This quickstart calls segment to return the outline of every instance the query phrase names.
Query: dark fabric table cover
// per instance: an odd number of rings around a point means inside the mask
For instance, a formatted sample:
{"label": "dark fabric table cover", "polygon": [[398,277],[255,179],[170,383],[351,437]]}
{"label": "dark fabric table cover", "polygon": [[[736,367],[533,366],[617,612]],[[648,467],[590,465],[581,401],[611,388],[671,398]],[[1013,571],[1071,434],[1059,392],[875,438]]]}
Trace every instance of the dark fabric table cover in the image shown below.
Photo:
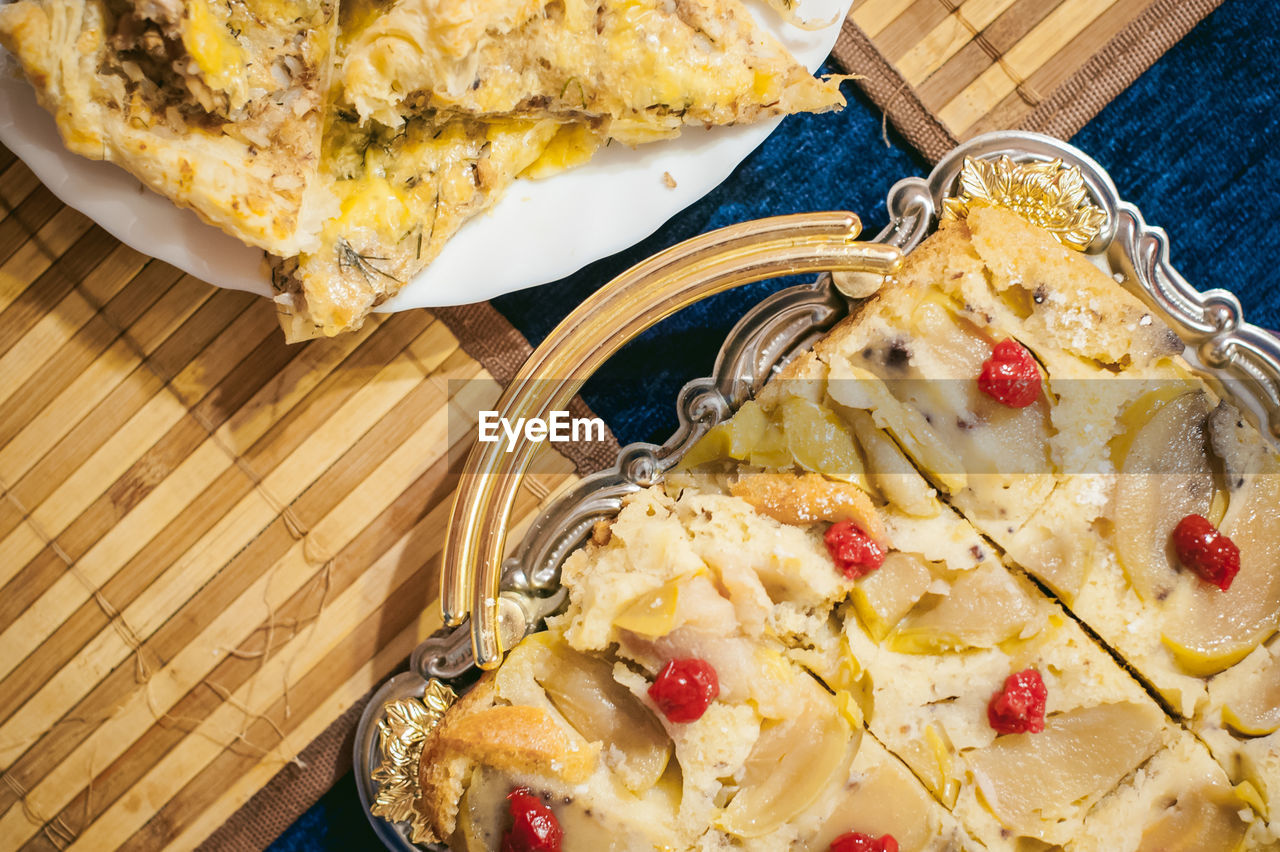
{"label": "dark fabric table cover", "polygon": [[[1110,171],[1123,197],[1139,205],[1149,223],[1164,227],[1171,234],[1173,263],[1197,288],[1226,287],[1241,297],[1247,319],[1271,329],[1280,328],[1280,228],[1280,112],[1280,33],[1272,3],[1255,0],[1227,0],[1071,140]],[[886,222],[884,194],[899,177],[926,174],[929,166],[891,133],[886,147],[880,114],[846,83],[850,104],[841,114],[791,117],[719,187],[632,249],[596,263],[559,282],[494,299],[495,306],[536,345],[564,315],[604,282],[648,255],[707,230],[762,216],[825,209],[848,209],[861,215],[867,235],[876,233]],[[613,358],[582,391],[587,403],[607,421],[621,442],[665,439],[675,426],[673,399],[685,381],[709,373],[719,344],[737,316],[769,292],[792,281],[751,285],[700,304],[659,325]],[[349,774],[274,843],[272,851],[381,849],[361,809]]]}

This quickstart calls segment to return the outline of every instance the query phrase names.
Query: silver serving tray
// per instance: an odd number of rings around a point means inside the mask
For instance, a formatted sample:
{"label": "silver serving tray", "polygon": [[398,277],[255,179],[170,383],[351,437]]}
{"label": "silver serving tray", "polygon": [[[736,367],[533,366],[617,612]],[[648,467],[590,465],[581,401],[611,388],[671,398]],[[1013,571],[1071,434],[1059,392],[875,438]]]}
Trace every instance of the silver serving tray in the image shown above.
{"label": "silver serving tray", "polygon": [[[961,145],[938,163],[926,179],[909,177],[893,185],[886,198],[890,223],[874,240],[909,252],[937,227],[944,198],[954,196],[966,158],[993,161],[1005,155],[1016,162],[1061,162],[1080,171],[1092,203],[1104,212],[1107,220],[1084,252],[1170,325],[1184,341],[1186,359],[1244,412],[1275,444],[1280,436],[1280,338],[1245,321],[1239,301],[1229,290],[1196,290],[1169,263],[1169,240],[1163,229],[1148,225],[1136,206],[1121,199],[1111,178],[1098,163],[1071,145],[1041,134],[1012,131],[986,134]],[[504,562],[500,605],[507,638],[515,639],[539,627],[542,619],[560,607],[566,594],[559,584],[559,568],[570,553],[585,542],[596,520],[616,516],[626,495],[658,482],[711,427],[725,420],[796,354],[805,351],[849,312],[851,304],[826,273],[813,282],[784,289],[763,300],[739,320],[722,344],[711,376],[688,382],[676,398],[679,429],[661,446],[641,442],[623,447],[613,467],[586,477],[544,510],[531,526],[515,554]],[[387,822],[370,811],[379,791],[373,776],[381,761],[377,734],[390,703],[422,696],[432,678],[463,690],[480,674],[473,663],[470,626],[465,623],[438,632],[414,649],[408,671],[392,677],[374,693],[357,726],[354,760],[357,789],[373,828],[386,847],[397,852],[441,851],[444,847],[411,843],[406,824]]]}

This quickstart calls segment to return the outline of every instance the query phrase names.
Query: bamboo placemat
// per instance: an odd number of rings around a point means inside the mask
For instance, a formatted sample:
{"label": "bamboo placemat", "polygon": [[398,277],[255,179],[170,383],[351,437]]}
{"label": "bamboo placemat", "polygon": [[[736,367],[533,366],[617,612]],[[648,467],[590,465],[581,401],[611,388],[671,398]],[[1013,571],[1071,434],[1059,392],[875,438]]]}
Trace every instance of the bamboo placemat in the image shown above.
{"label": "bamboo placemat", "polygon": [[904,137],[929,158],[936,161],[960,141],[997,129],[1026,129],[1069,138],[1214,8],[1222,0],[854,0],[833,55],[849,71],[863,76],[859,83]]}
{"label": "bamboo placemat", "polygon": [[[288,765],[295,781],[324,770],[325,782],[278,785],[269,808],[286,824],[328,784],[354,721],[353,707],[439,625],[435,601],[440,549],[455,480],[448,449],[466,444],[478,409],[491,406],[504,380],[529,347],[491,308],[374,316],[359,333],[295,347],[284,345],[269,301],[216,289],[124,246],[51,195],[10,152],[0,153],[0,658],[0,850],[193,848]],[[548,494],[574,479],[570,462],[550,452],[540,473],[529,478],[516,512],[525,521]],[[239,818],[219,846],[259,845],[273,834],[253,832]],[[307,767],[297,757],[323,733],[323,748],[310,750],[330,767]]]}

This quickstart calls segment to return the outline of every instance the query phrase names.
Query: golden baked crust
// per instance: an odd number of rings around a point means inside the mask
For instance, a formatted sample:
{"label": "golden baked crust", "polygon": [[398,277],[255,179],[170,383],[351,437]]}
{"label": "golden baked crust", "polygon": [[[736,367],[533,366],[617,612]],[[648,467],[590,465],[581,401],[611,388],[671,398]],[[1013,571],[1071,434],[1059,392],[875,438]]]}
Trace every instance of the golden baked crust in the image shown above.
{"label": "golden baked crust", "polygon": [[588,117],[607,118],[609,136],[630,144],[673,135],[685,124],[731,124],[795,112],[828,110],[844,105],[836,83],[814,79],[779,43],[758,27],[738,0],[603,0],[599,2],[528,0],[518,3],[465,0],[399,0],[352,44],[342,75],[347,98],[361,116],[393,126],[426,108],[482,115]]}
{"label": "golden baked crust", "polygon": [[155,190],[244,241],[280,255],[292,255],[312,244],[321,210],[308,208],[318,164],[323,94],[327,86],[332,39],[335,31],[334,6],[329,0],[234,0],[228,3],[103,0],[20,0],[0,7],[0,42],[17,58],[42,103],[54,115],[67,148],[85,157],[116,162]]}
{"label": "golden baked crust", "polygon": [[758,512],[785,524],[802,525],[824,522],[852,521],[879,543],[888,544],[887,532],[870,498],[862,489],[848,483],[831,481],[818,474],[770,473],[745,474],[730,485],[730,494],[743,500]]}
{"label": "golden baked crust", "polygon": [[459,716],[441,730],[438,739],[438,748],[446,755],[463,754],[496,769],[516,773],[537,773],[557,776],[570,783],[580,783],[591,773],[595,763],[595,752],[579,746],[561,726],[557,725],[548,712],[540,708],[517,705],[501,705],[469,715]]}
{"label": "golden baked crust", "polygon": [[511,774],[533,774],[559,778],[570,784],[581,783],[590,775],[596,764],[597,752],[556,722],[545,709],[523,705],[497,704],[491,676],[487,676],[449,710],[424,747],[419,765],[420,809],[427,817],[437,837],[448,838],[456,829],[457,807],[464,791],[464,780],[477,763]]}
{"label": "golden baked crust", "polygon": [[[453,832],[456,824],[458,804],[465,789],[465,781],[474,762],[465,752],[448,749],[438,727],[424,743],[419,764],[419,782],[421,794],[418,803],[418,809],[427,819],[437,838],[448,838]],[[441,722],[440,728],[454,724],[455,720],[494,707],[494,693],[491,676],[482,679],[450,708]]]}
{"label": "golden baked crust", "polygon": [[976,205],[965,219],[947,221],[911,254],[893,284],[872,297],[817,345],[818,354],[845,345],[851,331],[886,305],[900,319],[907,319],[907,307],[939,288],[955,301],[958,315],[984,328],[1000,323],[1025,329],[1025,337],[1050,343],[1080,358],[1094,359],[1099,365],[1142,366],[1182,353],[1182,343],[1168,327],[1154,319],[1146,306],[1078,252],[1062,246],[1046,231],[1033,226],[1006,209]]}

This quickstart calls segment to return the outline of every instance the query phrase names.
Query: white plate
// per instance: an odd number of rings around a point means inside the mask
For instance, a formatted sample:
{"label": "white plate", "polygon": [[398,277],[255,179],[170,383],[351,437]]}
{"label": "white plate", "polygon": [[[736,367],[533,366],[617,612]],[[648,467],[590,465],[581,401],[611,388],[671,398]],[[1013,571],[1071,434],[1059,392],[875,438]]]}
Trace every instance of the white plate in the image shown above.
{"label": "white plate", "polygon": [[[589,164],[545,181],[518,181],[489,213],[467,222],[429,267],[407,284],[398,296],[378,309],[384,311],[469,303],[562,278],[589,263],[635,244],[720,183],[779,123],[775,120],[755,125],[706,129],[688,127],[679,139],[632,148],[615,144],[599,152]],[[65,203],[81,211],[121,241],[216,286],[271,295],[261,251],[245,245],[144,188],[135,178],[116,166],[71,155],[62,144],[51,116],[38,106],[31,87],[11,73],[0,73],[0,139]],[[770,9],[752,6],[753,14],[813,72],[833,48],[849,0],[804,0],[801,13],[809,19],[834,22],[820,31],[805,31],[784,24]],[[8,72],[13,61],[0,50],[0,72]],[[666,186],[664,172],[676,179],[676,188]]]}

